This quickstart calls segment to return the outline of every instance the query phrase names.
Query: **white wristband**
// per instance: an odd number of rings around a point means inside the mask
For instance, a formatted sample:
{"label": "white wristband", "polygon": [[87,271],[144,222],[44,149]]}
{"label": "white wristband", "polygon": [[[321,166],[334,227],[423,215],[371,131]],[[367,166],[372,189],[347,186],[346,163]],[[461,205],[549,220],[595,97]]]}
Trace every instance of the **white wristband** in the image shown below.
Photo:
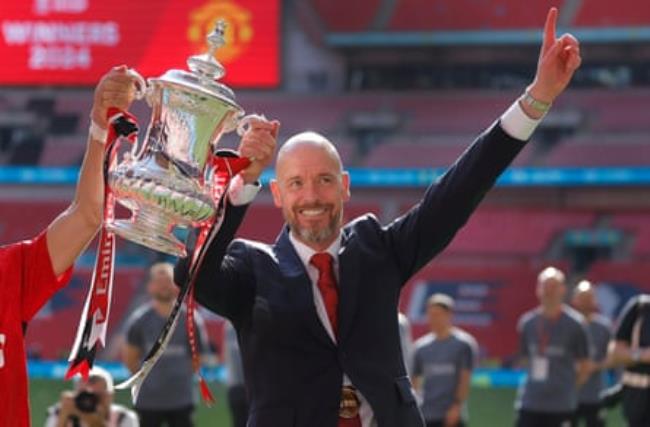
{"label": "white wristband", "polygon": [[97,141],[105,145],[108,134],[108,130],[98,125],[95,121],[91,119],[89,130],[89,134],[92,139]]}

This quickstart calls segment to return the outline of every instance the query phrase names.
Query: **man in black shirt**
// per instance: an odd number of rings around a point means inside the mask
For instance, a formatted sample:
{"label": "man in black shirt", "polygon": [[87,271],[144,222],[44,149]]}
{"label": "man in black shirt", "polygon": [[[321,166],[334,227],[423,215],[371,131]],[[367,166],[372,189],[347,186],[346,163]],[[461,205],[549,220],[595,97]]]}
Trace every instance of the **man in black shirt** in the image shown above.
{"label": "man in black shirt", "polygon": [[614,344],[611,350],[611,355],[614,362],[625,367],[622,379],[623,387],[623,412],[629,427],[647,427],[650,423],[650,295],[643,294],[632,298],[623,310],[618,321]]}

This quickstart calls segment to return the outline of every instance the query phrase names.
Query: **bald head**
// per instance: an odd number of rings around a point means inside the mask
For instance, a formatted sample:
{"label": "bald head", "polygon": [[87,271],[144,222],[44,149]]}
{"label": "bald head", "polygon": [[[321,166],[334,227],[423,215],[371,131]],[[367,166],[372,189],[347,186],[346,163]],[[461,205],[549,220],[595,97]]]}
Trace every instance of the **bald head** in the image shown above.
{"label": "bald head", "polygon": [[343,170],[342,164],[339,153],[333,143],[323,135],[312,131],[297,133],[291,137],[283,144],[278,153],[276,163],[276,171],[282,168],[287,157],[296,152],[308,148],[317,148],[322,149],[325,154],[338,166],[339,172]]}
{"label": "bald head", "polygon": [[551,266],[542,270],[538,276],[537,287],[537,295],[543,306],[554,307],[559,307],[563,302],[566,295],[566,278],[564,273],[560,270]]}
{"label": "bald head", "polygon": [[598,310],[597,296],[594,287],[591,282],[582,279],[576,286],[573,293],[572,304],[577,310],[587,317],[594,313]]}

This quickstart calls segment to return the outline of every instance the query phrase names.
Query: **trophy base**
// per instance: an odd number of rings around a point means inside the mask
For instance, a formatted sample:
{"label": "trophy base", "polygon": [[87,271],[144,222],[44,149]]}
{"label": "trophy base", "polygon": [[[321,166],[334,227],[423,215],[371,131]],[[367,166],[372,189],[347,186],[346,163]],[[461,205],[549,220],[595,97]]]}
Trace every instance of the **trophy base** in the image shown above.
{"label": "trophy base", "polygon": [[159,215],[146,215],[143,211],[139,211],[132,219],[122,220],[117,220],[110,223],[106,224],[107,229],[125,239],[147,247],[154,250],[178,257],[183,257],[187,256],[185,245],[170,233],[171,223],[166,221]]}

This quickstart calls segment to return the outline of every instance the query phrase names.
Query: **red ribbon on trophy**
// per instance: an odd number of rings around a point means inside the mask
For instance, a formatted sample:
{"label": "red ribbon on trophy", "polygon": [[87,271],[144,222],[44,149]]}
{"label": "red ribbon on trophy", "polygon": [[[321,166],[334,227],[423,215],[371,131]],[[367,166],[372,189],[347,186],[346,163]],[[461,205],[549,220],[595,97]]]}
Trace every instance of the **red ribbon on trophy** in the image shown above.
{"label": "red ribbon on trophy", "polygon": [[[102,226],[97,251],[96,259],[90,289],[87,295],[72,351],[68,359],[70,364],[64,378],[69,379],[78,374],[87,379],[99,346],[105,347],[107,328],[110,310],[114,272],[115,235]],[[112,107],[108,112],[109,124],[107,140],[104,147],[105,157],[103,173],[104,179],[104,197],[103,214],[105,220],[113,220],[115,201],[111,190],[108,184],[108,168],[116,159],[117,150],[123,138],[131,143],[135,142],[138,130],[135,118],[130,114]]]}
{"label": "red ribbon on trophy", "polygon": [[194,285],[198,269],[205,255],[205,250],[217,236],[225,215],[226,204],[226,194],[232,177],[250,164],[250,159],[238,157],[236,153],[226,150],[222,150],[212,157],[211,162],[213,166],[212,173],[212,194],[217,204],[216,215],[199,227],[196,242],[191,257],[188,282],[183,285],[167,320],[158,338],[145,358],[139,371],[126,380],[115,387],[121,389],[131,388],[132,399],[135,404],[142,384],[157,361],[162,355],[176,327],[181,311],[182,303],[187,299],[187,328],[192,354],[193,368],[198,377],[202,399],[208,404],[214,403],[214,398],[200,372],[200,357],[197,350],[196,335],[194,329]]}

